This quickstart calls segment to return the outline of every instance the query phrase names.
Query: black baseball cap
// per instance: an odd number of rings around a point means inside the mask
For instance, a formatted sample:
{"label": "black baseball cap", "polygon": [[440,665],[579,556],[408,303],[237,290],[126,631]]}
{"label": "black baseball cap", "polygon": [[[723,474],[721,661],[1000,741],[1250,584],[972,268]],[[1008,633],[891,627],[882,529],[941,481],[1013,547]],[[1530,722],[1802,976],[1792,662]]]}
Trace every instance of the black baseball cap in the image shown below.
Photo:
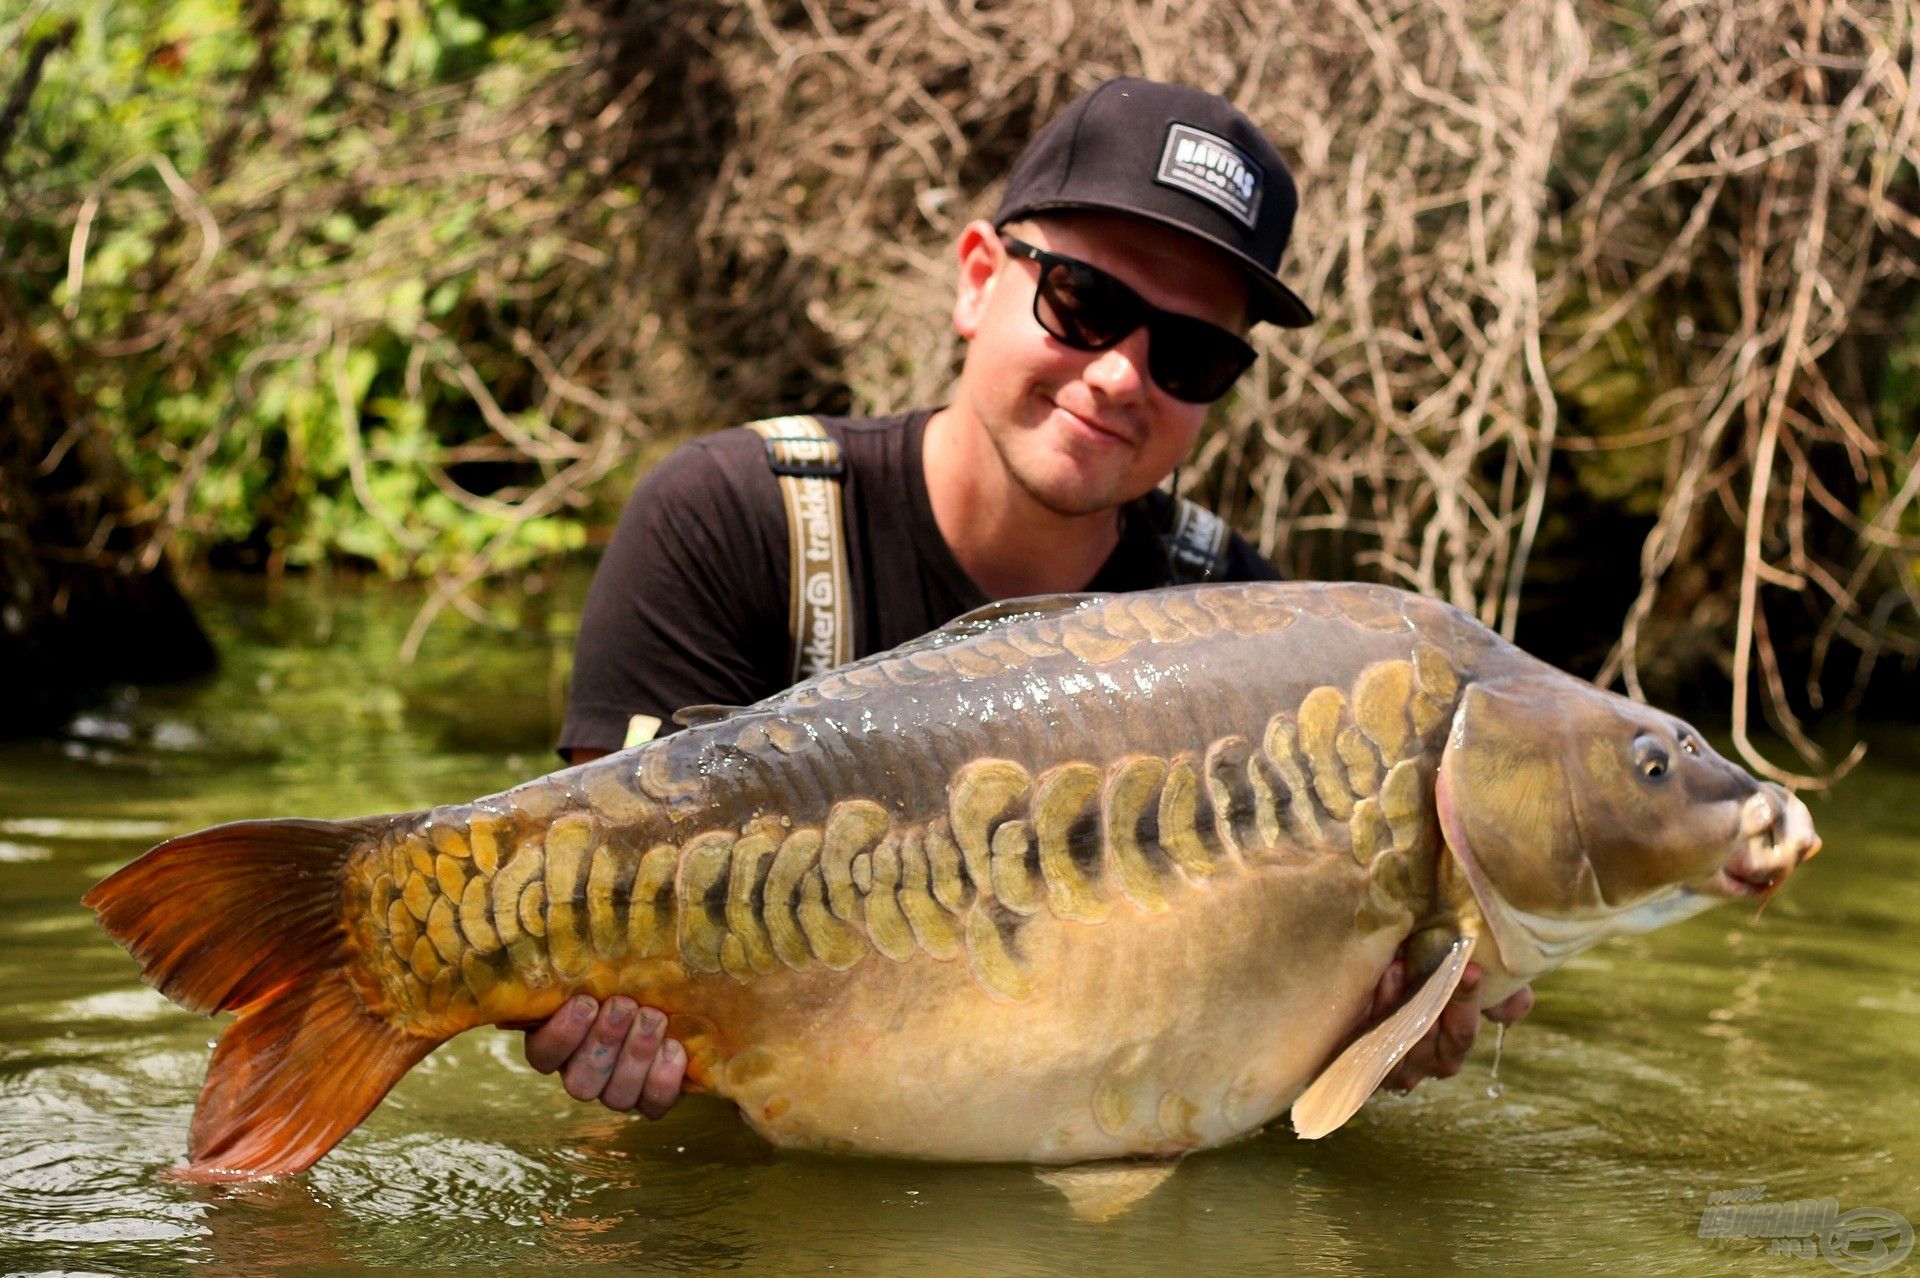
{"label": "black baseball cap", "polygon": [[1106,210],[1138,216],[1183,231],[1229,254],[1251,282],[1252,319],[1296,328],[1313,322],[1313,312],[1276,276],[1298,206],[1297,186],[1277,150],[1246,115],[1218,95],[1185,86],[1124,77],[1108,80],[1069,104],[1032,139],[1015,163],[994,221],[997,228],[1032,214],[1069,210]]}

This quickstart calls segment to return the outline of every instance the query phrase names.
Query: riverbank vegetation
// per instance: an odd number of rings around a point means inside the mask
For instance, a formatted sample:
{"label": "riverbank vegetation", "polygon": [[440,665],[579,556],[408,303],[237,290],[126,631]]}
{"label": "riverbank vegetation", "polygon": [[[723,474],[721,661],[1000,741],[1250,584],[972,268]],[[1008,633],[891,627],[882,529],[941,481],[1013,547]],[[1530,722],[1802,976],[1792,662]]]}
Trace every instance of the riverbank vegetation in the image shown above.
{"label": "riverbank vegetation", "polygon": [[999,176],[1035,127],[1079,90],[1118,71],[1182,79],[1227,93],[1266,126],[1293,161],[1305,200],[1286,274],[1321,317],[1311,330],[1260,337],[1266,358],[1218,413],[1181,486],[1218,507],[1292,573],[1375,578],[1445,596],[1558,661],[1640,692],[1712,687],[1746,749],[1751,707],[1823,767],[1803,720],[1920,661],[1920,482],[1914,425],[1920,413],[1920,103],[1912,0],[1686,0],[1598,5],[1566,0],[1320,0],[1113,5],[1076,0],[677,3],[175,0],[135,7],[34,0],[0,27],[0,155],[8,293],[124,471],[144,556],[285,571],[336,561],[436,583],[408,645],[448,606],[484,614],[483,583],[587,549],[643,463],[676,438],[780,410],[892,409],[941,397],[959,354],[945,323],[954,232],[993,207]]}

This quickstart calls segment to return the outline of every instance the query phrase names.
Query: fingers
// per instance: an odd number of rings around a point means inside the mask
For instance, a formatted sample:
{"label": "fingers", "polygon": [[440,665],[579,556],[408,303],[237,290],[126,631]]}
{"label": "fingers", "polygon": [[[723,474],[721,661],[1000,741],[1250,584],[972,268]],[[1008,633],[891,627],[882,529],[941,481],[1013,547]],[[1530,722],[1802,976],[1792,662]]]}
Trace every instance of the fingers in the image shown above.
{"label": "fingers", "polygon": [[1475,1001],[1481,981],[1481,975],[1478,969],[1470,965],[1458,988],[1441,1013],[1435,1030],[1429,1032],[1435,1047],[1433,1077],[1442,1078],[1452,1077],[1460,1071],[1476,1037],[1480,1013]]}
{"label": "fingers", "polygon": [[[1477,964],[1469,964],[1458,987],[1434,1024],[1406,1055],[1382,1083],[1382,1089],[1406,1093],[1428,1078],[1448,1078],[1458,1074],[1476,1037],[1479,1012],[1473,1001],[1480,987],[1483,973]],[[1384,977],[1380,987],[1387,985]]]}
{"label": "fingers", "polygon": [[665,1038],[668,1018],[656,1008],[639,1008],[631,998],[616,995],[602,1004],[587,995],[578,995],[526,1037],[525,1052],[529,1064],[541,1073],[560,1071],[567,1094],[580,1101],[597,1100],[612,1110],[626,1112],[636,1108],[649,1118],[660,1118],[678,1102],[688,1060],[682,1044]]}
{"label": "fingers", "polygon": [[[1381,1089],[1406,1093],[1428,1078],[1451,1078],[1459,1073],[1476,1039],[1480,1016],[1505,1024],[1511,1024],[1525,1017],[1535,1004],[1531,988],[1524,986],[1499,1003],[1481,1010],[1474,1005],[1484,976],[1479,965],[1469,963],[1454,994],[1426,1035],[1411,1049],[1381,1084]],[[1406,990],[1405,962],[1397,958],[1386,970],[1376,988],[1368,1025],[1376,1024],[1398,1006]]]}
{"label": "fingers", "polygon": [[561,1068],[561,1079],[568,1095],[577,1100],[596,1100],[606,1089],[615,1062],[620,1058],[620,1044],[626,1040],[626,1028],[634,1022],[634,1013],[637,1009],[632,998],[610,998],[601,1007],[585,1039]]}
{"label": "fingers", "polygon": [[640,1100],[640,1112],[651,1120],[661,1118],[677,1103],[687,1064],[685,1049],[676,1041],[668,1040],[660,1050],[648,1075]]}
{"label": "fingers", "polygon": [[1399,958],[1391,962],[1377,985],[1366,1024],[1369,1028],[1389,1015],[1402,1001],[1405,991],[1405,962]]}
{"label": "fingers", "polygon": [[622,1038],[614,1065],[605,1086],[598,1094],[599,1101],[608,1108],[618,1111],[632,1110],[638,1105],[648,1073],[660,1048],[666,1020],[654,1009],[641,1009]]}
{"label": "fingers", "polygon": [[[599,1098],[603,1105],[617,1111],[629,1111],[639,1107],[650,1119],[659,1117],[677,1100],[680,1074],[684,1069],[684,1051],[677,1042],[665,1041],[666,1017],[656,1009],[642,1008],[625,1036],[610,1078]],[[671,1076],[671,1088],[656,1083],[654,1094],[647,1093],[648,1081],[656,1073],[664,1080]],[[670,1072],[668,1062],[676,1058],[680,1063],[679,1072]]]}
{"label": "fingers", "polygon": [[1510,1025],[1524,1018],[1532,1010],[1535,1000],[1531,987],[1524,986],[1500,1003],[1486,1009],[1484,1014],[1490,1019],[1505,1024]]}
{"label": "fingers", "polygon": [[571,999],[547,1021],[528,1034],[524,1046],[525,1058],[531,1067],[543,1074],[551,1073],[563,1066],[585,1039],[599,1009],[597,1001],[585,994]]}
{"label": "fingers", "polygon": [[586,1101],[599,1098],[609,1082],[629,1027],[634,1022],[637,1006],[631,999],[615,996],[602,1004],[583,1043],[572,1053],[561,1071],[564,1087],[575,1100]]}

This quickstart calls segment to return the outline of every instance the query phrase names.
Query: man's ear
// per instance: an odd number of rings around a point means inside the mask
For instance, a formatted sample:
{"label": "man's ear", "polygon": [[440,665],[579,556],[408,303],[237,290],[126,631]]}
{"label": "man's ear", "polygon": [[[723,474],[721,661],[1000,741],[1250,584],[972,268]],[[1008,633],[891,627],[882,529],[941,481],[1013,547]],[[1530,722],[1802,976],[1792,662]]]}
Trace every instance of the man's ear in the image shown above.
{"label": "man's ear", "polygon": [[963,340],[972,340],[979,331],[1005,252],[997,232],[989,222],[976,219],[965,226],[958,237],[955,248],[959,270],[952,320],[955,331]]}

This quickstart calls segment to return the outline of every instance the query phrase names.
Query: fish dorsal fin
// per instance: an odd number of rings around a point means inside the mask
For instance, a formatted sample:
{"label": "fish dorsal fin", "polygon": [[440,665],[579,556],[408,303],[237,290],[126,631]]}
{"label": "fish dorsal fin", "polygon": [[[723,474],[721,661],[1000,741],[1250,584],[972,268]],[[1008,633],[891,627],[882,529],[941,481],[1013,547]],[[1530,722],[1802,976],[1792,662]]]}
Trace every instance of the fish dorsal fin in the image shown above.
{"label": "fish dorsal fin", "polygon": [[697,727],[721,721],[741,712],[747,707],[719,704],[701,704],[680,708],[671,717],[676,724],[685,727]]}
{"label": "fish dorsal fin", "polygon": [[1000,624],[1053,612],[1076,609],[1091,601],[1108,597],[1099,593],[1079,592],[1030,596],[994,601],[963,614],[929,635],[944,635],[951,631],[964,635],[976,634]]}
{"label": "fish dorsal fin", "polygon": [[1462,936],[1453,942],[1438,966],[1419,989],[1398,1010],[1351,1045],[1309,1085],[1293,1104],[1290,1117],[1297,1134],[1304,1139],[1319,1139],[1340,1127],[1359,1109],[1403,1057],[1436,1022],[1464,975],[1473,941]]}
{"label": "fish dorsal fin", "polygon": [[996,629],[1032,618],[1077,610],[1093,602],[1113,598],[1108,594],[1087,592],[1033,596],[992,602],[962,615],[937,628],[894,647],[864,656],[783,690],[749,707],[691,706],[676,713],[673,719],[684,726],[705,726],[745,711],[787,713],[798,699],[804,705],[807,692],[826,680],[863,671],[916,654],[941,649]]}
{"label": "fish dorsal fin", "polygon": [[1123,1214],[1165,1182],[1177,1169],[1177,1160],[1153,1162],[1114,1162],[1035,1171],[1039,1179],[1062,1194],[1076,1219],[1093,1223],[1105,1222]]}
{"label": "fish dorsal fin", "polygon": [[[837,668],[829,674],[864,669],[920,652],[938,649],[1015,622],[1052,613],[1075,610],[1094,600],[1104,600],[1112,596],[1099,593],[1064,593],[995,601],[957,617],[944,625],[892,648],[878,652]],[[783,693],[760,704],[762,708],[777,704],[788,695]]]}

